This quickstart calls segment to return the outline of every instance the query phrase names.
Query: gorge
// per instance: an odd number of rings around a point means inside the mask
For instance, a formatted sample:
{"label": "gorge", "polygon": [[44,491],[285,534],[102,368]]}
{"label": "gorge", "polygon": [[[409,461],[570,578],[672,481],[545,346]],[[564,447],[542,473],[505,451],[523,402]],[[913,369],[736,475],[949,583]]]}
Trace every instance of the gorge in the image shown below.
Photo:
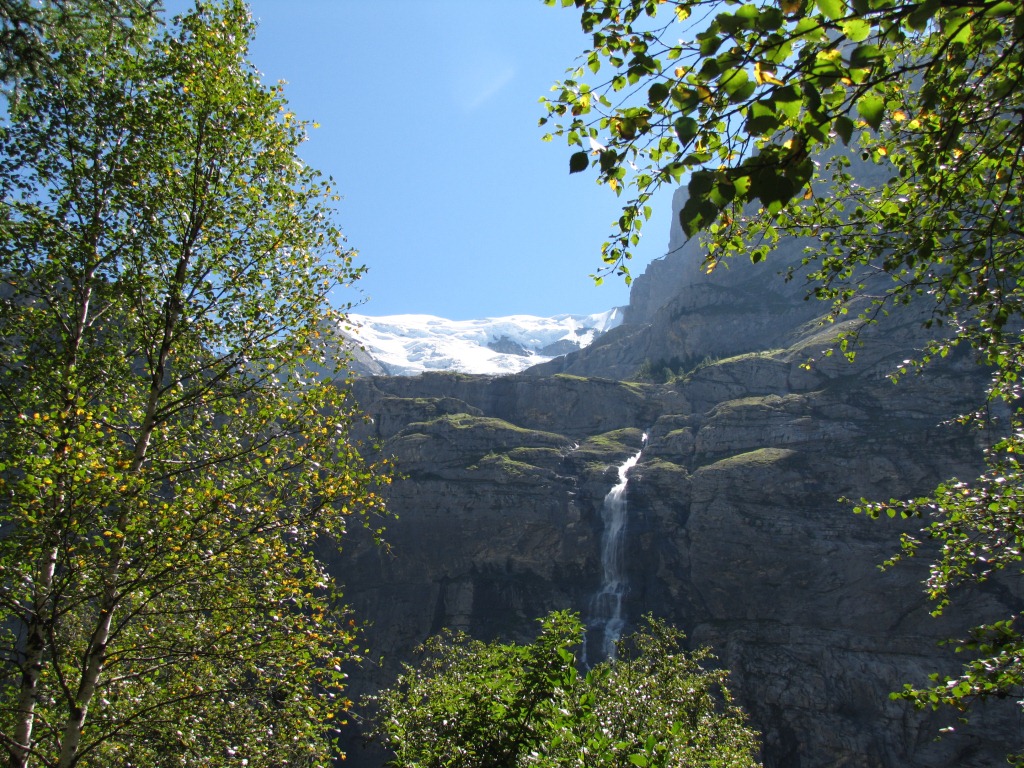
{"label": "gorge", "polygon": [[[958,597],[959,611],[934,619],[924,594],[925,556],[882,572],[877,566],[897,550],[900,532],[920,528],[920,522],[874,521],[852,514],[849,499],[904,497],[927,492],[945,478],[977,474],[987,434],[950,421],[983,402],[987,373],[965,352],[952,355],[923,374],[889,378],[925,341],[921,313],[910,306],[860,329],[856,361],[828,354],[840,332],[858,329],[858,321],[824,322],[825,306],[805,299],[801,279],[786,282],[777,273],[800,262],[802,243],[786,243],[766,265],[734,262],[706,276],[700,244],[672,229],[668,254],[635,280],[623,323],[580,351],[507,377],[431,372],[413,377],[365,376],[354,381],[354,395],[372,420],[362,435],[393,457],[402,476],[391,489],[386,551],[357,536],[340,555],[324,554],[359,619],[369,622],[365,637],[375,662],[352,674],[354,693],[388,684],[419,643],[446,626],[483,639],[533,637],[537,618],[556,609],[573,608],[600,627],[601,640],[588,643],[590,653],[649,612],[684,629],[693,645],[710,645],[731,675],[734,692],[763,738],[765,767],[996,766],[1021,743],[1020,709],[1013,701],[985,703],[961,726],[949,712],[921,713],[888,696],[907,682],[922,684],[933,670],[954,671],[958,661],[938,642],[984,620],[1013,613],[1022,601],[1019,576],[1013,573]],[[620,486],[629,519],[623,530],[621,560],[608,564],[606,496]],[[348,745],[350,765],[376,764],[354,737]],[[993,407],[989,417],[997,424],[1006,416]]]}

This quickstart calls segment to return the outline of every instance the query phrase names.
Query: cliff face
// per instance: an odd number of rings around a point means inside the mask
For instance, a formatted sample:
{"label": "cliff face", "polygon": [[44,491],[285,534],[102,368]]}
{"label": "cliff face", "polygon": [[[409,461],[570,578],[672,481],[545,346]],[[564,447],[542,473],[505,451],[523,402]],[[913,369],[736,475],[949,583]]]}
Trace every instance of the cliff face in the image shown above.
{"label": "cliff face", "polygon": [[[928,491],[940,480],[978,470],[981,435],[942,422],[976,405],[986,377],[969,358],[958,358],[894,385],[886,376],[921,342],[919,322],[905,315],[868,328],[856,364],[822,356],[839,329],[810,321],[821,308],[800,300],[793,284],[776,284],[771,269],[740,264],[707,285],[698,284],[689,247],[667,258],[656,281],[637,280],[629,324],[556,367],[586,376],[540,371],[500,378],[439,374],[410,378],[368,377],[357,382],[356,396],[374,421],[368,428],[405,475],[391,490],[390,554],[356,540],[332,566],[359,618],[371,621],[367,642],[385,661],[354,676],[357,690],[388,682],[416,645],[443,627],[461,628],[479,638],[533,636],[536,618],[554,609],[573,608],[596,622],[593,597],[601,588],[602,499],[615,482],[618,465],[643,449],[629,477],[623,565],[627,579],[623,616],[627,629],[649,611],[685,629],[694,644],[710,644],[733,675],[735,692],[764,736],[766,766],[978,766],[999,764],[1021,736],[1016,704],[987,707],[968,727],[935,741],[948,716],[924,716],[888,699],[889,692],[956,664],[936,643],[965,625],[1011,612],[1021,596],[1014,583],[993,584],[965,598],[956,620],[932,618],[922,592],[923,558],[882,573],[876,566],[894,552],[906,524],[857,518],[839,498],[886,498]],[[619,382],[655,353],[688,373],[670,385]],[[670,271],[680,289],[657,295]],[[349,760],[369,760],[355,745]]]}
{"label": "cliff face", "polygon": [[670,241],[674,248],[665,258],[655,261],[632,283],[630,303],[625,311],[623,325],[613,329],[578,354],[565,356],[531,368],[528,372],[541,376],[562,372],[580,376],[632,377],[643,364],[657,371],[667,367],[675,372],[687,371],[703,362],[752,352],[791,347],[808,331],[806,324],[815,322],[826,308],[818,301],[805,301],[806,283],[799,275],[787,283],[781,274],[792,265],[799,265],[805,243],[798,240],[785,241],[768,262],[756,266],[736,260],[724,263],[708,275],[703,265],[704,252],[698,240],[680,242],[681,234]]}

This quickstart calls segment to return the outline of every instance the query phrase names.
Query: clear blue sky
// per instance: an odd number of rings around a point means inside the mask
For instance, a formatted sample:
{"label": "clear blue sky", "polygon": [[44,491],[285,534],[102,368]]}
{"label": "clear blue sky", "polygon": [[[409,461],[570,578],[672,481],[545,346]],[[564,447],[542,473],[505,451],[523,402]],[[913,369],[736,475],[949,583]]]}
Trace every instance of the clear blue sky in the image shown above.
{"label": "clear blue sky", "polygon": [[[596,288],[589,276],[599,266],[599,250],[618,214],[619,198],[585,174],[568,175],[569,150],[560,139],[545,144],[537,120],[545,113],[538,101],[587,45],[575,10],[544,6],[541,0],[251,0],[250,5],[259,24],[250,57],[269,83],[286,80],[286,95],[297,116],[320,123],[302,152],[305,161],[335,178],[341,191],[340,224],[370,272],[361,283],[368,302],[356,311],[371,315],[425,313],[460,319],[517,314],[593,313],[626,303],[629,292],[617,277]],[[631,270],[638,275],[646,262],[663,254],[668,242],[670,190],[660,196]],[[189,7],[187,0],[167,0],[169,9]]]}

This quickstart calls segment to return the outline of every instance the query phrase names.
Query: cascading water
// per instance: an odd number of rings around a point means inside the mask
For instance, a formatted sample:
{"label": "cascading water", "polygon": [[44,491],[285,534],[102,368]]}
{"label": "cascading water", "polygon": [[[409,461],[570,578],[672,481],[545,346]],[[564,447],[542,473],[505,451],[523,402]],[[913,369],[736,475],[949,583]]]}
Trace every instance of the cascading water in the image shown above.
{"label": "cascading water", "polygon": [[[605,496],[602,507],[603,530],[601,547],[602,555],[602,580],[601,587],[592,600],[588,625],[588,641],[585,645],[595,645],[600,658],[610,659],[615,657],[616,644],[620,637],[624,626],[622,605],[627,586],[624,569],[624,537],[627,519],[627,507],[626,492],[628,484],[628,473],[637,463],[642,453],[642,449],[618,467],[618,482]],[[584,647],[584,662],[590,656]],[[643,434],[643,443],[646,444],[647,435]]]}

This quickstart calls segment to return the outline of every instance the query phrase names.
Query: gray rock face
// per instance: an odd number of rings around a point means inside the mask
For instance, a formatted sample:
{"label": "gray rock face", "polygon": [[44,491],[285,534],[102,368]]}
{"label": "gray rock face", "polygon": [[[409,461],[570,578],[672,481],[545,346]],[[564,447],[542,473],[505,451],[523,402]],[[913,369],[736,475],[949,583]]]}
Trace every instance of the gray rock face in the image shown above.
{"label": "gray rock face", "polygon": [[[675,372],[686,371],[705,362],[751,352],[785,348],[799,342],[824,311],[822,303],[809,299],[805,268],[800,264],[810,241],[793,238],[781,241],[766,262],[754,266],[740,257],[723,263],[708,274],[705,262],[706,252],[700,238],[686,239],[676,215],[686,201],[686,190],[680,187],[674,196],[667,256],[652,262],[634,281],[622,324],[579,353],[556,359],[528,369],[537,376],[561,372],[584,376],[631,378],[643,367],[656,372],[667,367]],[[866,184],[881,184],[890,172],[886,167],[850,158],[859,178]],[[783,277],[792,268],[794,277],[787,282]]]}
{"label": "gray rock face", "polygon": [[[658,309],[679,297],[687,287],[706,284],[699,271],[704,254],[697,240],[688,241],[675,214],[671,219],[669,239],[666,256],[651,262],[642,274],[636,277],[630,289],[630,302],[624,313],[623,324],[638,326],[652,322]],[[674,192],[672,206],[674,211],[679,211],[686,202],[687,192],[683,186]]]}
{"label": "gray rock face", "polygon": [[[689,262],[654,267],[680,276],[682,292],[663,301],[655,288],[666,280],[636,281],[632,324],[609,333],[604,343],[567,359],[564,370],[588,370],[587,377],[539,372],[500,378],[440,374],[409,378],[369,377],[356,382],[356,397],[373,419],[366,436],[379,440],[405,476],[390,489],[389,553],[357,539],[331,564],[359,618],[373,622],[366,639],[384,661],[353,676],[356,691],[389,682],[416,645],[443,627],[461,628],[482,639],[532,637],[536,618],[558,608],[586,611],[600,584],[601,503],[624,460],[644,447],[629,477],[625,553],[627,626],[649,611],[684,628],[694,644],[710,644],[731,672],[736,694],[765,738],[764,765],[783,768],[996,765],[1021,742],[1019,710],[1013,701],[988,705],[967,725],[935,742],[950,716],[919,713],[887,697],[905,682],[924,683],[929,672],[957,668],[938,641],[986,618],[1007,616],[1021,601],[1020,585],[1009,580],[963,596],[956,617],[933,619],[923,595],[924,558],[882,573],[876,565],[894,553],[906,523],[865,520],[838,498],[886,498],[926,492],[942,479],[978,471],[982,434],[943,423],[978,403],[986,375],[965,355],[894,385],[886,376],[921,343],[920,323],[904,314],[862,331],[866,343],[854,364],[822,354],[842,327],[815,325],[793,285],[777,287],[760,267],[737,264],[714,284],[702,285]],[[688,376],[666,385],[619,382],[614,377],[655,353],[691,355]],[[350,762],[368,765],[379,759],[350,744]],[[602,367],[613,375],[595,379],[590,372]],[[696,258],[685,249],[666,259]]]}
{"label": "gray rock face", "polygon": [[686,371],[704,362],[751,352],[785,348],[797,342],[807,329],[804,325],[818,320],[824,307],[817,301],[805,301],[806,287],[800,277],[787,282],[780,276],[789,266],[800,263],[805,243],[795,240],[784,243],[768,262],[756,265],[736,260],[721,265],[709,274],[704,273],[702,245],[694,238],[663,259],[652,262],[644,274],[635,279],[623,325],[608,332],[587,349],[531,368],[527,372],[542,376],[560,372],[583,376],[632,377],[644,366]]}

